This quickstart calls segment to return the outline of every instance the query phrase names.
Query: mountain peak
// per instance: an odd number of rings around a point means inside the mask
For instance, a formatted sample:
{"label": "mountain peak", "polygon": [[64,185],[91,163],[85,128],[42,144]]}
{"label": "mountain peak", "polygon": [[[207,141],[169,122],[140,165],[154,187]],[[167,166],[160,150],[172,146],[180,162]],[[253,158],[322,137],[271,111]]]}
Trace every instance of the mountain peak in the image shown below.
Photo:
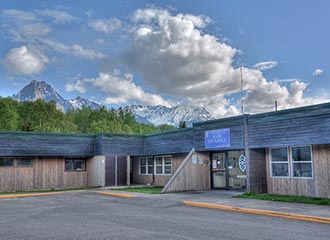
{"label": "mountain peak", "polygon": [[67,100],[62,97],[51,85],[43,81],[32,80],[29,84],[22,89],[19,93],[13,95],[13,99],[21,102],[24,101],[35,101],[40,99],[46,102],[55,101],[58,109],[65,112],[66,111],[73,109],[85,107],[90,107],[94,109],[102,107],[98,104],[90,101],[81,97],[80,96],[73,100]]}
{"label": "mountain peak", "polygon": [[186,105],[180,105],[172,107],[168,107],[161,105],[153,106],[149,106],[131,105],[124,108],[131,111],[135,116],[137,121],[144,123],[151,123],[157,126],[166,124],[171,125],[178,127],[181,121],[185,121],[187,126],[190,127],[195,122],[210,120],[215,119],[205,108],[201,107],[195,107],[190,105],[184,104]]}
{"label": "mountain peak", "polygon": [[[131,105],[123,108],[132,112],[138,122],[153,124],[157,126],[166,124],[178,127],[181,121],[185,121],[187,126],[190,127],[195,122],[215,119],[205,108],[192,106],[186,103],[180,105],[172,107],[169,107],[161,105],[153,106],[135,105]],[[33,101],[40,99],[46,102],[54,101],[58,109],[64,112],[74,109],[89,108],[94,109],[98,109],[103,106],[98,103],[94,102],[80,96],[73,99],[66,100],[49,84],[44,81],[33,80],[27,85],[21,91],[13,96],[14,99],[18,101]]]}

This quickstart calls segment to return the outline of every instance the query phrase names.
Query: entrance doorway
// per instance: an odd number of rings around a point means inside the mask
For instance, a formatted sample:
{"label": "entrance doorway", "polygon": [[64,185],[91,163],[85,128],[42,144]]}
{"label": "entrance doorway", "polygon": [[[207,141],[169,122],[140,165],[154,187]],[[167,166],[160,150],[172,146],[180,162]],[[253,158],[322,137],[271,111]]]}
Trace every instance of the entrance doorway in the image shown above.
{"label": "entrance doorway", "polygon": [[117,186],[126,185],[127,183],[127,156],[123,155],[107,155],[106,157],[105,170],[106,168],[105,180],[106,186]]}
{"label": "entrance doorway", "polygon": [[212,153],[212,165],[211,174],[212,184],[212,188],[217,189],[223,189],[227,190],[234,189],[241,189],[246,187],[246,174],[239,166],[239,158],[243,155],[244,151],[225,151],[227,152]]}

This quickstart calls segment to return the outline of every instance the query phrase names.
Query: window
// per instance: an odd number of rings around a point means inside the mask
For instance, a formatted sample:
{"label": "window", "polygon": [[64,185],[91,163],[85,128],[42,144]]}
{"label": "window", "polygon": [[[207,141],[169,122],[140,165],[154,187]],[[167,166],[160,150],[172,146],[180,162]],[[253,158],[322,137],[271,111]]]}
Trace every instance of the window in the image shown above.
{"label": "window", "polygon": [[0,158],[0,167],[10,167],[14,166],[14,158]]}
{"label": "window", "polygon": [[139,158],[140,172],[141,175],[148,175],[153,174],[154,163],[154,159],[151,157],[141,157],[143,158]]}
{"label": "window", "polygon": [[293,174],[292,174],[294,178],[312,178],[313,176],[312,163],[311,151],[311,147],[309,146],[304,146],[302,147],[292,147],[291,149],[292,169]]}
{"label": "window", "polygon": [[139,158],[139,163],[140,175],[149,175],[153,174],[160,175],[168,175],[172,174],[172,161],[171,156],[158,156],[154,158],[152,157],[143,157]]}
{"label": "window", "polygon": [[30,158],[20,158],[16,159],[16,166],[18,166],[27,167],[32,166],[32,159]]}
{"label": "window", "polygon": [[168,175],[172,174],[172,161],[171,156],[163,156],[161,157],[157,157],[155,158],[156,166],[156,175]]}
{"label": "window", "polygon": [[0,158],[0,167],[32,167],[32,159],[30,158],[17,158],[3,157],[5,158]]}
{"label": "window", "polygon": [[86,171],[86,160],[84,159],[66,159],[65,162],[65,171],[77,172],[82,171]]}
{"label": "window", "polygon": [[274,148],[270,149],[271,169],[271,176],[274,177],[289,177],[289,167],[288,154],[288,150],[285,146],[285,148]]}

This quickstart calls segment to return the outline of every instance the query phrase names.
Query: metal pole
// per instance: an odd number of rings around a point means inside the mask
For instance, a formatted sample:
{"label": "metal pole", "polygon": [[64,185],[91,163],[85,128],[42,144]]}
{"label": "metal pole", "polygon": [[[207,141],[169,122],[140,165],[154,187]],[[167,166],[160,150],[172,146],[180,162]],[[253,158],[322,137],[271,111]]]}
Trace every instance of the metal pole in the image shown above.
{"label": "metal pole", "polygon": [[126,158],[127,164],[127,184],[129,187],[130,183],[130,171],[131,167],[130,162],[130,157],[131,156],[127,155],[127,160]]}
{"label": "metal pole", "polygon": [[117,179],[118,175],[117,177],[118,173],[117,175],[118,170],[117,167],[118,167],[117,160],[117,154],[115,157],[115,186],[117,186]]}
{"label": "metal pole", "polygon": [[243,78],[242,69],[242,65],[240,68],[241,79],[240,92],[240,100],[241,110],[241,114],[244,114],[243,103]]}

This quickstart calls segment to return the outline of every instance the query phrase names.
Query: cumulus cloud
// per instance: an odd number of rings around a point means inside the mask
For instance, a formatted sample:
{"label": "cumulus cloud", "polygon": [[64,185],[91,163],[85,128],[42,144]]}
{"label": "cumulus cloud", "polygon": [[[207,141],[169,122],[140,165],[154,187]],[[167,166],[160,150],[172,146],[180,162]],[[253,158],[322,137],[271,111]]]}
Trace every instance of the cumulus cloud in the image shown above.
{"label": "cumulus cloud", "polygon": [[[132,46],[124,57],[124,63],[133,69],[141,73],[146,84],[152,86],[158,93],[167,94],[174,96],[188,99],[194,104],[207,107],[214,113],[218,115],[222,114],[229,115],[238,113],[236,107],[230,104],[226,97],[231,94],[236,93],[240,90],[240,70],[236,69],[232,66],[233,58],[237,52],[236,49],[222,42],[214,36],[209,34],[205,34],[201,31],[210,22],[209,18],[202,16],[194,16],[187,14],[182,14],[172,15],[166,10],[151,8],[137,10],[133,16],[133,20],[136,25]],[[262,77],[262,73],[257,70],[244,68],[245,79],[244,90],[253,85]]]}
{"label": "cumulus cloud", "polygon": [[254,67],[256,69],[261,71],[270,69],[275,67],[279,64],[278,63],[277,61],[267,61],[265,62],[260,62],[255,64]]}
{"label": "cumulus cloud", "polygon": [[315,76],[318,76],[322,74],[323,72],[323,70],[321,69],[315,69],[312,74]]}
{"label": "cumulus cloud", "polygon": [[30,75],[39,74],[43,69],[48,62],[49,61],[47,57],[37,50],[23,45],[22,47],[16,48],[11,49],[7,55],[5,56],[4,63],[5,66],[9,72],[20,75]]}
{"label": "cumulus cloud", "polygon": [[118,18],[112,17],[113,18],[105,19],[101,19],[93,20],[89,21],[88,26],[95,30],[96,31],[104,32],[106,34],[110,34],[117,30],[121,28],[122,24],[120,20]]}
{"label": "cumulus cloud", "polygon": [[68,86],[69,90],[73,86],[80,86],[78,87],[85,90],[86,86],[82,86],[82,83],[87,84],[91,84],[107,94],[108,96],[104,99],[104,103],[109,104],[128,104],[133,103],[138,104],[155,105],[159,104],[169,106],[172,104],[158,95],[146,92],[139,86],[133,82],[133,76],[127,73],[123,74],[119,69],[115,69],[113,73],[100,73],[98,77],[79,80],[75,83]]}
{"label": "cumulus cloud", "polygon": [[[133,37],[131,47],[124,55],[122,59],[123,63],[131,69],[140,73],[145,84],[152,87],[159,94],[166,94],[189,101],[193,104],[206,107],[218,117],[239,114],[239,102],[232,102],[233,96],[239,94],[241,78],[240,69],[233,66],[234,57],[239,51],[213,35],[205,33],[205,29],[211,21],[207,16],[195,16],[188,14],[172,14],[168,10],[151,7],[144,9],[139,9],[132,15],[133,29]],[[307,84],[297,81],[291,82],[289,90],[287,86],[282,86],[280,81],[269,82],[264,77],[262,71],[275,67],[278,63],[274,61],[256,63],[253,68],[242,68],[244,82],[243,89],[245,98],[244,104],[249,113],[264,111],[273,109],[273,99],[282,100],[286,107],[301,105],[312,103],[313,99],[304,99],[303,94]]]}
{"label": "cumulus cloud", "polygon": [[94,51],[95,50],[83,48],[81,45],[75,44],[70,46],[47,39],[40,39],[40,43],[41,42],[45,44],[52,49],[58,53],[75,56],[76,57],[84,59],[88,59],[92,60],[103,59],[107,56],[106,55],[102,53]]}

